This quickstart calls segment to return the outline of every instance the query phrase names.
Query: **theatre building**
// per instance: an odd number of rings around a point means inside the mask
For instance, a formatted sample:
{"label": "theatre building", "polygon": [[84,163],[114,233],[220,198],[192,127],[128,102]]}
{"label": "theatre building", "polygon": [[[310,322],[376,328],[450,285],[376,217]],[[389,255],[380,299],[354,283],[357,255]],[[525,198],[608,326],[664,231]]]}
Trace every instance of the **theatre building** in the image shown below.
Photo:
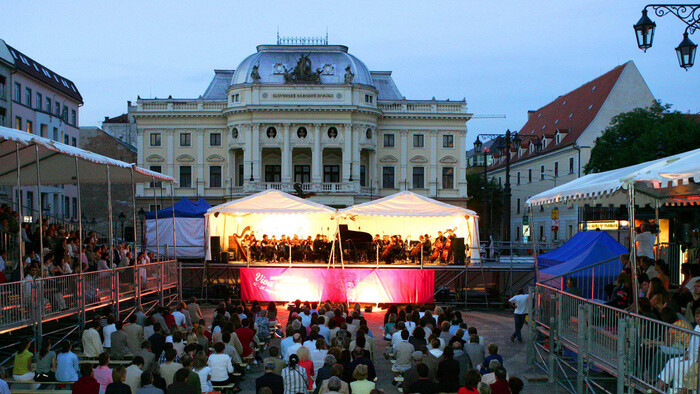
{"label": "theatre building", "polygon": [[[213,205],[269,189],[308,194],[314,201],[337,207],[355,204],[402,190],[407,190],[465,207],[467,194],[465,149],[466,123],[470,118],[465,100],[407,100],[393,81],[391,71],[372,71],[342,45],[328,45],[325,39],[281,39],[274,45],[260,45],[234,69],[215,70],[213,79],[202,95],[196,98],[140,98],[128,106],[128,117],[136,123],[138,164],[174,177],[178,182],[174,189],[175,199],[203,197]],[[148,209],[160,204],[169,205],[170,189],[155,183],[138,186],[138,206]]]}

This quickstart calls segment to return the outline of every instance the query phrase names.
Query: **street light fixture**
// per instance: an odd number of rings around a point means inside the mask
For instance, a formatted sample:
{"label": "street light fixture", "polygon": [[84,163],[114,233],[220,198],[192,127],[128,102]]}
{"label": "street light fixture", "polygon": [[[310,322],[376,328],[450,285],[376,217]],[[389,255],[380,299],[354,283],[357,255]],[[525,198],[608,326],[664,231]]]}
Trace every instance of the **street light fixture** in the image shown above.
{"label": "street light fixture", "polygon": [[675,48],[678,58],[680,67],[684,68],[686,71],[693,66],[697,49],[697,45],[688,38],[688,35],[694,33],[696,29],[700,28],[700,4],[649,4],[644,7],[640,20],[633,26],[634,28],[638,47],[644,51],[652,47],[656,25],[648,16],[648,8],[651,7],[657,16],[662,17],[669,13],[672,14],[685,23],[687,26],[683,35],[683,39],[677,48]]}

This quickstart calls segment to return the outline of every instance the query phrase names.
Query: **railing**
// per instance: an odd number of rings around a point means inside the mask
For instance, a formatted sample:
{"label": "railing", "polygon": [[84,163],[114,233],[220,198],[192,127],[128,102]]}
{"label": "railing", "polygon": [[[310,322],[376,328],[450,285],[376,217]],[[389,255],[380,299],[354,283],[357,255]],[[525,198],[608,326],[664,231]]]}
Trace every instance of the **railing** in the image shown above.
{"label": "railing", "polygon": [[[308,192],[333,193],[349,193],[364,194],[368,195],[377,193],[372,187],[361,187],[354,183],[303,183],[301,186],[302,190]],[[230,189],[231,194],[242,194],[267,190],[278,190],[290,193],[295,193],[294,183],[290,182],[251,182],[242,187],[235,187]]]}
{"label": "railing", "polygon": [[549,382],[557,382],[571,392],[584,392],[584,388],[609,391],[609,385],[596,378],[601,374],[591,370],[603,370],[614,377],[616,389],[619,393],[632,388],[646,392],[667,392],[656,387],[663,386],[658,376],[665,376],[664,382],[673,393],[683,388],[694,390],[698,388],[698,368],[700,332],[652,319],[569,294],[550,286],[538,284],[533,290],[532,335],[538,340],[531,342],[535,350],[529,354],[548,372]]}
{"label": "railing", "polygon": [[38,322],[60,316],[76,314],[108,304],[112,304],[178,286],[179,280],[179,263],[173,259],[154,263],[79,274],[43,278],[0,284],[0,331],[6,331],[34,324]]}
{"label": "railing", "polygon": [[[619,260],[620,255],[612,258],[556,276],[551,276],[547,277],[541,273],[539,279],[542,284],[584,297],[589,299],[598,300],[607,300],[609,299],[617,277],[622,270],[622,266]],[[568,287],[567,279],[573,279],[576,283],[574,289]]]}
{"label": "railing", "polygon": [[142,111],[196,111],[200,110],[203,111],[220,111],[226,107],[226,101],[202,101],[198,100],[190,101],[175,101],[165,100],[163,101],[158,101],[138,102],[137,108]]}
{"label": "railing", "polygon": [[389,113],[452,113],[467,114],[466,105],[458,102],[444,102],[426,101],[422,102],[410,101],[405,102],[383,102],[378,104],[378,108],[384,112]]}

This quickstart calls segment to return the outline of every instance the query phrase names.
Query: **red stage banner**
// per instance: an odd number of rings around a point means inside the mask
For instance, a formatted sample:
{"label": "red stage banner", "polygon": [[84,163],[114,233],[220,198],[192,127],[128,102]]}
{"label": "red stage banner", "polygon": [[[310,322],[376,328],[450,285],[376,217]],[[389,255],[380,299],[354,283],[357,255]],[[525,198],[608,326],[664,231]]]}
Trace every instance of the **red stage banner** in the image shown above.
{"label": "red stage banner", "polygon": [[240,268],[241,298],[246,301],[292,301],[298,299],[304,301],[358,302],[365,303],[432,303],[434,299],[434,271],[413,269],[359,269],[295,268]]}

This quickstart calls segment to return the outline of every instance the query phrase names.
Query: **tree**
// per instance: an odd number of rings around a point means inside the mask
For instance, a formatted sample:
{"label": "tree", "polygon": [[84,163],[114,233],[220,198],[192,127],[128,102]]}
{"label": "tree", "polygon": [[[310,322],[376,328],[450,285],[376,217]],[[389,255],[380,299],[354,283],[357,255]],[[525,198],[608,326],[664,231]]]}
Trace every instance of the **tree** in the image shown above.
{"label": "tree", "polygon": [[622,113],[614,117],[611,123],[596,141],[591,153],[591,158],[584,168],[585,173],[608,171],[695,149],[700,147],[700,120],[695,116],[681,113],[677,111],[670,111],[671,105],[655,101],[651,108],[637,108],[629,112]]}
{"label": "tree", "polygon": [[485,240],[488,234],[494,235],[494,238],[500,238],[503,208],[503,189],[493,180],[486,183],[482,173],[467,174],[468,196],[469,200],[468,204],[468,208],[475,211],[480,216],[479,224],[482,236]]}

